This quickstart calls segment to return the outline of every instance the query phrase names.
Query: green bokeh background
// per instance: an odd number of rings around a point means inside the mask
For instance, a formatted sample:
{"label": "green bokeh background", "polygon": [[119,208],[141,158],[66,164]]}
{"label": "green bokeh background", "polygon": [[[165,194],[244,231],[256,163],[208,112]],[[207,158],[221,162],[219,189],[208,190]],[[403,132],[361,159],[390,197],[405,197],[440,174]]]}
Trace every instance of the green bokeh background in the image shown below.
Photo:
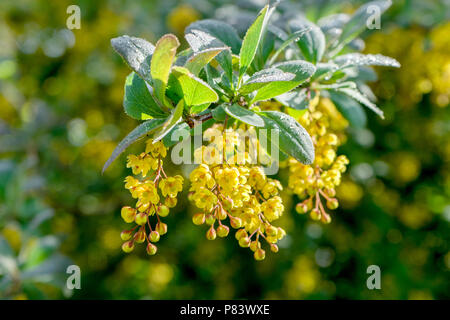
{"label": "green bokeh background", "polygon": [[[143,246],[128,255],[122,253],[119,233],[126,227],[120,217],[120,207],[132,202],[121,181],[128,173],[124,154],[101,176],[101,167],[120,139],[138,124],[122,112],[123,85],[129,70],[110,46],[110,38],[125,34],[141,37],[153,42],[166,32],[181,33],[185,25],[198,18],[234,18],[225,1],[194,0],[190,1],[134,1],[114,0],[82,1],[2,0],[0,6],[0,297],[4,299],[321,299],[448,299],[450,295],[449,223],[450,219],[450,115],[449,111],[450,85],[450,9],[448,1],[396,1],[383,17],[381,30],[364,33],[367,53],[379,53],[395,57],[403,64],[401,69],[377,69],[380,79],[371,85],[387,118],[383,121],[370,113],[367,129],[348,129],[348,142],[338,150],[350,159],[350,167],[338,192],[341,208],[332,214],[333,223],[323,226],[295,213],[293,200],[285,197],[287,209],[280,223],[288,233],[278,254],[269,254],[263,262],[255,262],[249,251],[239,247],[233,237],[211,241],[205,240],[203,228],[194,226],[190,220],[194,211],[188,204],[186,191],[179,199],[179,203],[167,219],[169,234],[160,241],[158,255],[148,258]],[[362,1],[303,1],[298,3],[311,18],[325,12],[341,11],[351,13]],[[65,290],[66,264],[75,264],[81,267],[81,290]],[[382,273],[382,290],[367,290],[367,266],[379,265]],[[69,31],[66,27],[67,7],[72,4],[81,7],[81,29]],[[259,1],[238,1],[242,17],[256,14]],[[138,143],[128,151],[137,153],[144,145]],[[178,173],[182,168],[168,167],[169,172]],[[286,182],[286,172],[281,172],[279,178]]]}

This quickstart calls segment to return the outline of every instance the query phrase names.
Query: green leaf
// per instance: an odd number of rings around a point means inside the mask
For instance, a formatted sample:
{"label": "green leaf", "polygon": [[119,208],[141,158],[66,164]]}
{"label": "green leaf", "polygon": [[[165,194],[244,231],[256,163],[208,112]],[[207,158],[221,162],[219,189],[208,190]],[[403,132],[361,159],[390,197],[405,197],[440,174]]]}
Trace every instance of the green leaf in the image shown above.
{"label": "green leaf", "polygon": [[253,103],[259,101],[267,100],[282,94],[289,91],[293,89],[299,85],[313,75],[315,71],[315,67],[311,63],[301,60],[294,60],[292,61],[284,62],[276,64],[272,67],[282,70],[284,72],[293,74],[295,76],[292,80],[288,81],[280,81],[272,82],[263,87],[259,89],[257,93],[250,103]]}
{"label": "green leaf", "polygon": [[218,121],[224,121],[227,115],[224,108],[225,105],[224,104],[218,106],[211,111],[212,113],[213,118]]}
{"label": "green leaf", "polygon": [[220,48],[210,48],[194,53],[187,61],[185,65],[186,68],[192,72],[192,74],[196,75],[197,76],[206,64],[207,64],[218,55],[221,51],[229,49],[226,47],[222,47]]}
{"label": "green leaf", "polygon": [[133,71],[126,79],[124,90],[125,91],[123,103],[125,113],[131,117],[138,120],[144,120],[152,118],[160,118],[168,116],[158,105],[150,93],[149,90],[150,85],[148,84]]}
{"label": "green leaf", "polygon": [[372,102],[365,96],[358,91],[358,89],[345,88],[341,88],[336,91],[341,92],[354,99],[360,103],[364,105],[380,116],[383,120],[384,119],[384,115],[382,110],[380,109]]}
{"label": "green leaf", "polygon": [[265,124],[265,128],[279,131],[279,135],[278,148],[285,153],[291,156],[302,163],[307,164],[313,163],[314,159],[314,147],[311,138],[305,129],[292,117],[284,113],[276,111],[265,111],[260,113],[263,117]]}
{"label": "green leaf", "polygon": [[292,34],[288,36],[288,37],[277,50],[273,55],[270,60],[268,64],[271,65],[274,63],[279,54],[285,50],[291,43],[299,41],[304,34],[309,31],[311,30],[308,27],[303,29],[296,31]]}
{"label": "green leaf", "polygon": [[129,133],[117,146],[109,158],[104,165],[102,172],[103,173],[109,166],[126,148],[139,139],[148,133],[154,130],[160,126],[164,123],[165,119],[152,119],[147,121],[146,121],[141,124]]}
{"label": "green leaf", "polygon": [[351,67],[360,66],[378,66],[395,67],[400,68],[400,63],[396,60],[390,57],[385,56],[380,54],[370,54],[352,53],[339,56],[333,61],[339,65],[340,69]]}
{"label": "green leaf", "polygon": [[347,44],[356,37],[364,30],[367,28],[367,23],[369,19],[375,12],[369,9],[374,6],[378,7],[380,14],[387,10],[392,4],[392,0],[378,0],[376,1],[372,1],[365,4],[358,8],[347,23],[343,26],[342,32],[340,36],[339,41],[343,46]]}
{"label": "green leaf", "polygon": [[143,39],[139,38],[131,37],[126,35],[111,39],[111,44],[114,49],[124,60],[130,67],[134,71],[143,79],[151,84],[150,69],[150,63],[152,56],[154,52],[155,46],[149,42]]}
{"label": "green leaf", "polygon": [[184,99],[185,105],[189,107],[197,105],[203,105],[203,104],[216,102],[218,100],[218,96],[216,92],[205,82],[191,73],[190,74],[189,70],[183,67],[178,67],[176,66],[172,68],[172,73],[169,79],[169,90],[174,92],[181,98],[179,99]]}
{"label": "green leaf", "polygon": [[300,37],[297,43],[305,59],[315,64],[321,61],[324,53],[326,44],[325,37],[322,31],[318,26],[304,18],[302,19],[290,20],[289,25],[290,29],[294,32],[308,28],[311,30]]}
{"label": "green leaf", "polygon": [[247,94],[259,89],[264,86],[272,82],[279,81],[291,81],[295,78],[295,74],[287,72],[282,71],[281,69],[275,68],[267,68],[269,69],[264,69],[255,73],[243,84],[239,90],[240,94]]}
{"label": "green leaf", "polygon": [[174,127],[182,120],[182,117],[184,109],[184,101],[180,100],[170,116],[168,117],[162,126],[153,136],[153,143],[155,143],[160,140],[164,138],[172,129]]}
{"label": "green leaf", "polygon": [[204,103],[206,104],[196,105],[191,107],[189,112],[191,113],[189,114],[197,114],[202,112],[207,109],[210,105],[210,103]]}
{"label": "green leaf", "polygon": [[157,43],[151,60],[151,73],[155,95],[158,100],[166,106],[171,107],[170,103],[166,101],[165,94],[167,84],[170,72],[177,48],[179,47],[179,42],[175,35],[167,34],[160,38]]}
{"label": "green leaf", "polygon": [[345,95],[338,92],[330,91],[330,97],[333,102],[337,108],[350,123],[353,126],[359,128],[365,127],[367,120],[366,114],[360,104],[353,99]]}
{"label": "green leaf", "polygon": [[234,105],[224,105],[224,111],[230,116],[244,123],[257,127],[262,127],[264,126],[264,122],[261,116],[260,116],[254,112],[248,109],[246,109],[236,104],[232,104]]}
{"label": "green leaf", "polygon": [[260,42],[270,15],[273,10],[269,9],[269,5],[266,5],[259,13],[256,19],[247,31],[244,37],[239,56],[240,56],[239,73],[241,78],[252,62],[255,56],[258,46]]}
{"label": "green leaf", "polygon": [[[307,91],[306,89],[303,89],[299,90],[294,90],[283,94],[276,97],[275,98],[278,102],[285,106],[293,109],[300,110],[306,109],[309,105],[310,98],[309,100],[308,96]],[[314,91],[309,92],[311,93],[311,99],[313,99],[315,95]]]}
{"label": "green leaf", "polygon": [[205,50],[203,49],[211,48],[211,45],[218,47],[225,45],[231,48],[232,53],[238,54],[241,46],[241,41],[235,29],[230,25],[221,21],[209,19],[194,22],[185,29],[186,39],[194,51]]}

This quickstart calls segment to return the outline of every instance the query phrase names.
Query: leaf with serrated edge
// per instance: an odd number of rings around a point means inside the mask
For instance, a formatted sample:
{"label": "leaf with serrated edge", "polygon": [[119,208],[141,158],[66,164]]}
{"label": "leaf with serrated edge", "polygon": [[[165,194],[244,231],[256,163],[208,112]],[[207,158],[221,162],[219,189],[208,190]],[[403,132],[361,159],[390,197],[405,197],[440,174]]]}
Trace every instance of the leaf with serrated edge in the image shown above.
{"label": "leaf with serrated edge", "polygon": [[130,145],[148,133],[162,125],[166,119],[152,119],[142,123],[128,134],[117,146],[109,158],[104,165],[102,172],[103,173],[116,158]]}
{"label": "leaf with serrated edge", "polygon": [[167,34],[160,38],[157,43],[152,57],[151,64],[151,73],[153,84],[155,94],[157,99],[166,106],[173,107],[166,100],[165,96],[165,92],[170,72],[175,55],[176,51],[180,44],[176,36],[171,34]]}
{"label": "leaf with serrated edge", "polygon": [[236,119],[249,125],[251,125],[257,127],[262,127],[264,126],[264,122],[261,116],[260,116],[254,112],[248,109],[246,109],[236,104],[232,104],[234,105],[224,105],[224,111],[230,116]]}

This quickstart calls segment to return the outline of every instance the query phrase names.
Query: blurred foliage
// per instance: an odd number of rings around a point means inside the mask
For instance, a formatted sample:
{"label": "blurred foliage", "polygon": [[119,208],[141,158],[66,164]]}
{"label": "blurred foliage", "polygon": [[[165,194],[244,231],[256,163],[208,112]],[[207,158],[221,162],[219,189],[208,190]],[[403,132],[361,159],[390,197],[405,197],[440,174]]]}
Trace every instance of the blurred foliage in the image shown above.
{"label": "blurred foliage", "polygon": [[[337,194],[342,205],[330,225],[323,226],[296,214],[289,196],[284,199],[288,211],[279,222],[288,234],[278,254],[258,263],[231,240],[204,241],[204,233],[191,225],[192,213],[186,198],[167,219],[171,236],[160,243],[161,254],[149,258],[143,249],[126,256],[120,249],[120,207],[130,202],[121,181],[127,173],[124,155],[102,176],[101,167],[119,140],[137,124],[122,112],[123,80],[129,71],[110,47],[110,39],[124,33],[153,41],[167,31],[180,34],[189,23],[199,18],[216,17],[240,25],[261,6],[261,1],[236,1],[242,5],[238,11],[233,1],[157,1],[81,0],[73,2],[81,7],[81,29],[69,31],[65,26],[69,1],[7,0],[0,3],[0,187],[0,298],[39,298],[167,299],[249,298],[288,299],[428,299],[449,298],[450,262],[449,240],[450,202],[450,84],[449,1],[397,1],[383,20],[382,29],[367,34],[365,52],[393,56],[403,65],[400,70],[378,69],[379,79],[372,87],[386,116],[384,121],[371,116],[366,129],[349,129],[349,140],[339,151],[351,159],[350,169]],[[311,16],[342,10],[352,12],[361,2],[304,1],[303,5]],[[65,291],[65,266],[72,263],[80,266],[82,274],[81,290]],[[382,290],[369,291],[366,287],[366,268],[372,264],[380,265],[382,273]]]}

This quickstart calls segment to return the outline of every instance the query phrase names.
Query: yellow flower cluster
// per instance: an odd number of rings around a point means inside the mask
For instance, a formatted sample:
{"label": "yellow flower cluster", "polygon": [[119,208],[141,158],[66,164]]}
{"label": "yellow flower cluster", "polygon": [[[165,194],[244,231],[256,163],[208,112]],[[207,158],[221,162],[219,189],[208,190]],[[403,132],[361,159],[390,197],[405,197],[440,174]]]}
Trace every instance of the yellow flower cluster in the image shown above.
{"label": "yellow flower cluster", "polygon": [[234,140],[233,135],[228,132],[220,139],[215,138],[213,143],[196,150],[197,156],[202,155],[203,160],[201,164],[191,172],[190,177],[191,186],[189,198],[203,212],[193,215],[193,222],[197,225],[206,224],[210,226],[206,234],[207,239],[214,240],[217,236],[226,237],[229,233],[229,227],[223,223],[227,218],[232,228],[238,229],[235,236],[241,247],[248,247],[253,251],[255,260],[264,260],[266,251],[261,248],[260,237],[269,244],[271,251],[278,252],[277,241],[285,237],[285,231],[281,228],[273,226],[272,222],[276,220],[283,214],[284,206],[278,192],[283,189],[279,181],[266,176],[262,167],[251,165],[246,161],[238,163],[235,156],[225,157],[222,163],[207,163],[208,157],[212,154],[223,154],[217,147],[223,144],[220,141]]}
{"label": "yellow flower cluster", "polygon": [[335,189],[341,182],[341,174],[346,171],[346,166],[349,162],[345,155],[337,156],[336,152],[339,145],[345,136],[342,131],[348,124],[329,99],[325,98],[321,98],[315,103],[311,103],[309,107],[298,120],[305,128],[312,138],[315,148],[315,159],[312,165],[305,165],[292,158],[288,161],[289,171],[289,177],[288,186],[299,198],[304,200],[296,205],[296,211],[301,214],[309,212],[312,219],[321,221],[328,224],[331,220],[330,215],[326,212],[322,202],[323,197],[326,201],[326,206],[331,210],[338,208],[338,201],[335,197],[336,193]]}
{"label": "yellow flower cluster", "polygon": [[[151,140],[147,140],[145,151],[138,156],[129,154],[128,158],[127,167],[131,168],[134,175],[140,175],[141,179],[131,176],[125,177],[125,188],[129,190],[133,198],[137,200],[135,208],[128,206],[123,207],[120,214],[126,223],[134,223],[137,225],[130,229],[122,231],[121,238],[125,241],[122,246],[123,251],[128,253],[134,249],[135,243],[140,243],[147,242],[147,246],[146,250],[149,255],[154,255],[157,251],[157,247],[153,244],[158,242],[161,236],[167,233],[167,225],[161,221],[160,217],[166,217],[169,213],[170,209],[176,206],[178,193],[182,191],[183,185],[183,178],[179,175],[172,177],[167,176],[163,168],[163,159],[167,154],[167,149],[161,141],[155,143]],[[149,218],[156,215],[156,224],[153,228]],[[164,197],[164,203],[160,200]]]}

